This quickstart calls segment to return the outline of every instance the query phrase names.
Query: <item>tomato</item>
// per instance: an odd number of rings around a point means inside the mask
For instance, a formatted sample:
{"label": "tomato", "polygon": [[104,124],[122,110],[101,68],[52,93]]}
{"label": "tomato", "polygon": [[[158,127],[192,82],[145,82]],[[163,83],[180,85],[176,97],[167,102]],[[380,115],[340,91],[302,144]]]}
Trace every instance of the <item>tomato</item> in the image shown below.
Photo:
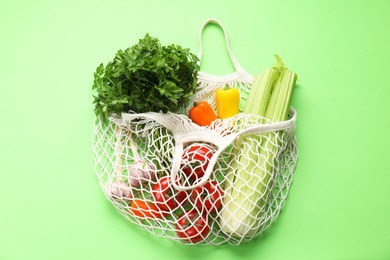
{"label": "tomato", "polygon": [[201,187],[197,187],[192,190],[190,197],[190,199],[192,202],[198,209],[200,211],[206,210],[206,212],[211,213],[215,212],[221,208],[222,204],[223,191],[220,187],[217,182],[213,181],[208,181]]}
{"label": "tomato", "polygon": [[167,215],[166,211],[165,213],[163,212],[157,207],[154,204],[145,202],[145,201],[139,199],[135,199],[131,202],[130,209],[130,213],[134,216],[141,218],[156,218],[160,219],[166,216]]}
{"label": "tomato", "polygon": [[155,201],[156,206],[162,210],[167,211],[175,211],[178,206],[183,205],[188,196],[185,191],[178,191],[174,189],[172,181],[170,177],[164,176],[157,181],[157,183],[153,185],[152,190],[152,195]]}
{"label": "tomato", "polygon": [[182,159],[183,163],[182,168],[183,172],[188,176],[193,179],[199,178],[203,177],[206,170],[208,166],[210,160],[213,155],[213,151],[208,146],[200,144],[192,144],[185,149],[183,153]]}
{"label": "tomato", "polygon": [[203,215],[199,214],[197,210],[189,210],[191,211],[186,211],[181,214],[176,224],[176,232],[179,238],[181,238],[188,242],[195,243],[202,241],[206,238],[210,230],[206,217]]}

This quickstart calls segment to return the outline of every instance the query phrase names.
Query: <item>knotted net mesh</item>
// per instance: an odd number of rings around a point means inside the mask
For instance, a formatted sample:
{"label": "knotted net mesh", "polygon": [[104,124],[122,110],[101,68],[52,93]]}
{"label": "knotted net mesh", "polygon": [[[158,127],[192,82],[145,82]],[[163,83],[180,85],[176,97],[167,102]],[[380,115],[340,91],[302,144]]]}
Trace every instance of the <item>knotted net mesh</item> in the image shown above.
{"label": "knotted net mesh", "polygon": [[217,244],[227,243],[236,245],[254,238],[261,234],[278,216],[289,191],[297,158],[297,148],[295,140],[295,111],[291,110],[289,118],[290,123],[281,127],[261,116],[240,113],[232,118],[214,121],[210,127],[201,127],[192,123],[188,116],[169,113],[124,114],[120,117],[112,117],[105,122],[97,118],[94,127],[93,149],[96,173],[106,196],[121,215],[146,230],[156,235],[189,244]]}

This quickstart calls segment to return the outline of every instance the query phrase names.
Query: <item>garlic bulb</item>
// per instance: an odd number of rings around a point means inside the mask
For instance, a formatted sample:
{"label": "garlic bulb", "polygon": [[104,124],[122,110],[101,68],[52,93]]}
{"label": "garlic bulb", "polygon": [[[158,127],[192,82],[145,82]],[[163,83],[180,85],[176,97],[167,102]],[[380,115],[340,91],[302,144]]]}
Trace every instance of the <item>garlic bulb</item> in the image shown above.
{"label": "garlic bulb", "polygon": [[131,200],[133,197],[132,191],[130,187],[124,181],[117,179],[117,180],[107,183],[106,190],[107,195],[112,199],[115,200]]}
{"label": "garlic bulb", "polygon": [[137,158],[132,165],[128,166],[128,183],[132,186],[138,186],[145,182],[153,179],[156,178],[156,166],[151,162]]}

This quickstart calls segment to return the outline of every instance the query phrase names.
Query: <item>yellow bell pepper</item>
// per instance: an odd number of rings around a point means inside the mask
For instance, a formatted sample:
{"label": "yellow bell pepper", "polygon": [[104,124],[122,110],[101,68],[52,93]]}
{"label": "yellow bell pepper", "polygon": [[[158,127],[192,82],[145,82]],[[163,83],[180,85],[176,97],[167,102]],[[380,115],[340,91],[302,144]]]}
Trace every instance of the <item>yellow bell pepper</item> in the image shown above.
{"label": "yellow bell pepper", "polygon": [[216,107],[219,118],[223,119],[231,117],[237,114],[238,114],[239,110],[240,94],[239,90],[236,88],[231,88],[227,85],[226,84],[225,88],[218,89],[215,95]]}

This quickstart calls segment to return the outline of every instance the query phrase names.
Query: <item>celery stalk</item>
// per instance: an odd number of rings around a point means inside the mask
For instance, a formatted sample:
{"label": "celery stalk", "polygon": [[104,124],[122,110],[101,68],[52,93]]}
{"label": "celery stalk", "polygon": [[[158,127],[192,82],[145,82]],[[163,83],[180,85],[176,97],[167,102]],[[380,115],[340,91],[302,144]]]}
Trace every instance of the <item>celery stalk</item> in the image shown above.
{"label": "celery stalk", "polygon": [[280,64],[276,64],[273,68],[268,69],[263,73],[255,77],[253,85],[254,86],[249,93],[248,97],[243,113],[249,114],[250,113],[261,115],[264,115],[269,100],[269,95],[273,87],[278,79],[280,75],[280,70],[279,68]]}
{"label": "celery stalk", "polygon": [[[228,173],[226,177],[225,194],[223,201],[224,206],[221,211],[220,221],[221,227],[224,233],[240,237],[244,237],[251,236],[258,231],[262,223],[262,219],[269,194],[269,189],[272,181],[271,176],[275,160],[279,147],[277,134],[268,132],[260,135],[249,135],[236,142],[235,146],[241,148],[241,152],[236,160],[232,171]],[[262,74],[256,77],[248,98],[244,113],[251,113],[263,116],[275,122],[287,119],[289,109],[294,85],[296,80],[296,74],[286,69],[280,58],[276,56],[277,62],[272,68],[267,70]],[[264,148],[259,151],[259,143]]]}

